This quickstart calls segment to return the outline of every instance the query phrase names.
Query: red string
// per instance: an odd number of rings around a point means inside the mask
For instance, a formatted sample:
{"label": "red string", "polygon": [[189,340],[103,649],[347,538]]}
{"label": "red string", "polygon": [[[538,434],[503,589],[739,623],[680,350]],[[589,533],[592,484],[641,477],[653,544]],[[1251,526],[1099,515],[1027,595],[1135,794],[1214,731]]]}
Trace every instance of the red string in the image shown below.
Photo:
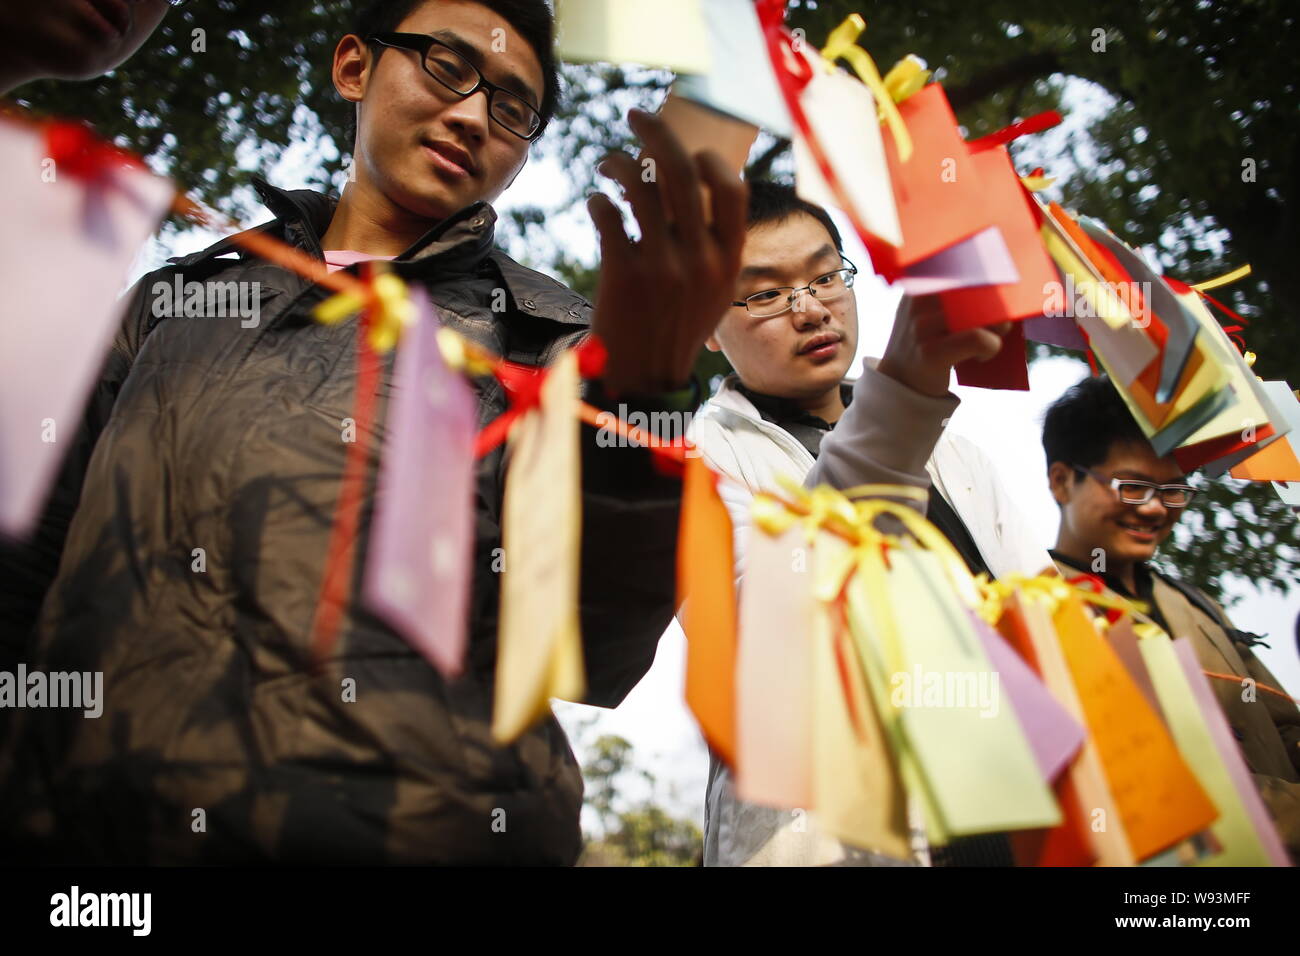
{"label": "red string", "polygon": [[[325,558],[322,591],[316,607],[312,630],[313,659],[318,667],[328,659],[337,644],[340,618],[349,593],[360,515],[364,496],[369,445],[379,376],[379,359],[368,341],[372,306],[368,305],[355,320],[357,340],[357,373],[352,415],[356,439],[348,445]],[[374,274],[367,263],[366,273],[368,280]]]}
{"label": "red string", "polygon": [[[474,456],[480,458],[489,453],[504,441],[516,420],[524,413],[540,404],[540,392],[549,370],[543,367],[527,365],[503,360],[495,365],[494,374],[505,390],[509,399],[509,407],[480,430],[475,439]],[[575,349],[580,377],[586,379],[598,378],[603,374],[608,355],[606,345],[594,334],[589,336]]]}
{"label": "red string", "polygon": [[836,203],[849,219],[861,240],[866,244],[876,242],[874,235],[868,231],[859,218],[854,204],[836,175],[801,106],[800,93],[813,79],[812,69],[805,59],[793,49],[792,36],[783,26],[785,15],[785,0],[757,0],[757,10],[772,67],[793,122],[806,143],[816,162],[822,176],[835,198]]}
{"label": "red string", "polygon": [[[1058,125],[1063,121],[1061,116],[1055,109],[1039,113],[1010,125],[998,131],[972,141],[968,144],[971,151],[981,151],[1005,144],[1022,136],[1040,132]],[[1042,175],[1041,168],[1034,175]]]}

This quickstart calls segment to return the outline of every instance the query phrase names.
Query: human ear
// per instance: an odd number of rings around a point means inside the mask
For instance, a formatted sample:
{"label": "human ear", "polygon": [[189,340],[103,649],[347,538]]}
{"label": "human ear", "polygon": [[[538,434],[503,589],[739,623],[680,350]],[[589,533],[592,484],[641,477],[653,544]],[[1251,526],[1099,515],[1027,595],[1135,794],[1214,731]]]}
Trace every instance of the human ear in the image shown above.
{"label": "human ear", "polygon": [[1072,489],[1075,470],[1065,463],[1057,461],[1051,464],[1048,470],[1049,483],[1053,497],[1060,506],[1068,503],[1072,496]]}
{"label": "human ear", "polygon": [[334,85],[340,96],[349,102],[360,103],[363,99],[372,64],[371,51],[356,34],[348,34],[339,41],[335,49],[331,74]]}

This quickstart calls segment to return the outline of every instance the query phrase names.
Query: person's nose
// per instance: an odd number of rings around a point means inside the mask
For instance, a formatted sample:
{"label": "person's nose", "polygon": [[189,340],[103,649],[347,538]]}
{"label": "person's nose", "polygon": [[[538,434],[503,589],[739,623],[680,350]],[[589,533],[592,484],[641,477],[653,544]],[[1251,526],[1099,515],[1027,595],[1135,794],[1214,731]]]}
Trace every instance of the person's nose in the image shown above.
{"label": "person's nose", "polygon": [[830,318],[831,314],[826,304],[820,300],[807,289],[795,293],[791,314],[796,330],[805,331],[824,324]]}
{"label": "person's nose", "polygon": [[1146,503],[1134,506],[1135,511],[1144,519],[1154,524],[1161,524],[1166,520],[1169,510],[1162,502],[1160,497],[1157,493]]}
{"label": "person's nose", "polygon": [[445,125],[459,133],[467,139],[479,143],[485,140],[489,131],[489,90],[482,89],[469,96],[457,99],[446,106],[441,117]]}

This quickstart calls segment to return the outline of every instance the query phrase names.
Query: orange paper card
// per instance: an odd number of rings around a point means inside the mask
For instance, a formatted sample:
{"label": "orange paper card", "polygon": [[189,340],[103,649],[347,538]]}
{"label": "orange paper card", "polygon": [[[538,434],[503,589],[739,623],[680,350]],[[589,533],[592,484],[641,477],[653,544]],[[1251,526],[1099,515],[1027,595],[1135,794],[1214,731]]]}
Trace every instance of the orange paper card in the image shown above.
{"label": "orange paper card", "polygon": [[733,577],[733,537],[731,519],[717,492],[716,476],[699,457],[689,456],[685,460],[677,566],[677,590],[681,622],[688,641],[685,698],[712,750],[729,765],[735,766],[735,741],[736,598]]}
{"label": "orange paper card", "polygon": [[1094,741],[1134,855],[1139,861],[1162,851],[1207,828],[1219,813],[1181,756],[1167,730],[1109,645],[1099,636],[1079,597],[1073,594],[1060,605],[1053,617],[1059,642],[1069,668],[1090,733]]}
{"label": "orange paper card", "polygon": [[949,329],[956,331],[1042,315],[1050,286],[1058,281],[1056,268],[1044,249],[1034,206],[1017,176],[1006,148],[1000,146],[971,153],[971,159],[980,177],[987,209],[992,222],[998,227],[1010,251],[1020,278],[1017,283],[957,289],[944,294],[944,307]]}
{"label": "orange paper card", "polygon": [[903,236],[903,245],[897,248],[877,239],[866,244],[875,270],[888,281],[895,281],[904,270],[992,225],[982,199],[982,183],[942,87],[932,82],[898,106],[915,148],[907,163],[900,162],[892,134],[882,137]]}

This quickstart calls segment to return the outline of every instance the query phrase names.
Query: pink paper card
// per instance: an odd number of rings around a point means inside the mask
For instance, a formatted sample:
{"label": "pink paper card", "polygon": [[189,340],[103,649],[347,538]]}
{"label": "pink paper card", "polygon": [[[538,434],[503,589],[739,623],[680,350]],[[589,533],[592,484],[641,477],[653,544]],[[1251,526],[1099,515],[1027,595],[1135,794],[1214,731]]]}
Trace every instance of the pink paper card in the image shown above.
{"label": "pink paper card", "polygon": [[1055,698],[1037,675],[1005,640],[979,617],[972,613],[972,623],[981,640],[993,671],[998,674],[1001,686],[1012,706],[1040,768],[1048,781],[1054,780],[1065,768],[1084,742],[1085,730]]}
{"label": "pink paper card", "polygon": [[411,285],[410,292],[419,319],[398,347],[391,411],[380,471],[375,517],[364,583],[364,598],[369,605],[446,677],[461,673],[467,640],[467,616],[473,554],[476,398],[465,376],[447,366],[438,343],[439,318],[423,287]]}
{"label": "pink paper card", "polygon": [[815,610],[811,573],[803,568],[811,565],[810,547],[801,527],[795,526],[776,538],[757,528],[751,531],[745,557],[745,575],[740,586],[736,683],[737,709],[737,794],[744,800],[769,806],[809,808],[812,804],[812,659],[809,641]]}
{"label": "pink paper card", "polygon": [[0,206],[5,212],[0,235],[0,268],[3,272],[3,347],[0,351],[0,532],[20,538],[32,529],[64,454],[79,426],[84,407],[122,319],[123,301],[117,298],[127,281],[130,264],[169,209],[176,190],[169,181],[137,168],[107,168],[99,180],[82,179],[47,158],[43,132],[0,119]]}
{"label": "pink paper card", "polygon": [[920,296],[979,286],[1013,284],[1019,282],[1020,276],[1008,247],[999,228],[992,226],[908,268],[896,282],[909,295]]}

